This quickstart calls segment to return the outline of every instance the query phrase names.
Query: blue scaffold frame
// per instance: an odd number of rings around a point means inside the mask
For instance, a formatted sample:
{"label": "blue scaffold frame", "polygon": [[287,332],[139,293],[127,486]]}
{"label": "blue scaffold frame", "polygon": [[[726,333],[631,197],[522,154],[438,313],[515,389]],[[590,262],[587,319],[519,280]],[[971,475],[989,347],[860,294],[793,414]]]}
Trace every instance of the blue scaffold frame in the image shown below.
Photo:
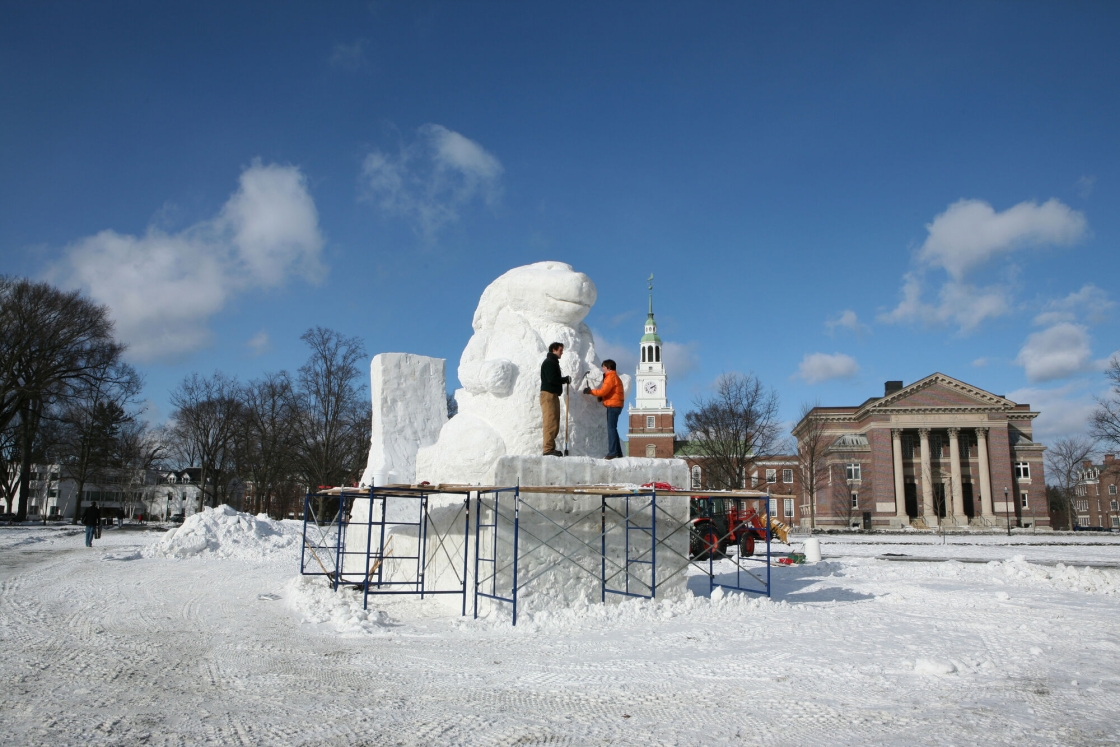
{"label": "blue scaffold frame", "polygon": [[[312,497],[320,494],[308,494],[305,499],[304,540],[301,556],[301,575],[328,575],[336,592],[340,584],[351,583],[345,568],[347,556],[362,558],[357,586],[363,591],[363,609],[367,609],[370,595],[414,595],[422,599],[426,596],[456,594],[462,597],[461,614],[466,615],[467,575],[470,529],[470,492],[463,490],[434,491],[428,488],[405,486],[384,486],[365,489],[340,489],[329,493],[339,498],[339,509],[331,524],[335,526],[334,547],[334,568],[330,572],[314,550],[324,545],[314,545],[307,539],[308,517],[314,515],[310,505]],[[434,534],[438,549],[443,548],[459,584],[452,589],[428,588],[427,573],[429,558],[428,545],[432,539],[429,497],[436,492],[442,495],[464,495],[463,506],[459,509],[464,515],[463,553],[459,569],[443,545],[448,534]],[[347,549],[345,529],[349,528],[355,504],[362,500],[368,500],[365,548]],[[417,549],[415,555],[394,555],[389,547],[391,539],[387,533],[389,527],[413,527],[416,532]],[[390,519],[388,515],[389,498],[416,499],[416,521]],[[386,561],[415,561],[414,577],[404,580],[387,580],[384,575]],[[310,550],[324,573],[307,569],[306,550]],[[377,546],[372,545],[375,534],[378,538]]]}
{"label": "blue scaffold frame", "polygon": [[[725,555],[717,559],[719,553],[709,550],[706,559],[707,567],[706,572],[709,582],[709,595],[716,587],[771,597],[772,587],[771,581],[772,555],[771,541],[772,536],[769,493],[763,497],[725,497],[718,494],[692,496],[691,501],[707,501],[710,515],[711,500],[725,500],[762,501],[765,508],[765,513],[756,513],[763,518],[765,538],[765,556],[753,555],[749,558],[758,563],[763,563],[765,568],[765,577],[761,578],[743,565],[746,560],[737,553],[733,562],[735,566],[735,583],[716,581],[715,563],[721,560],[732,560]],[[743,585],[748,577],[759,584],[762,588],[753,588]],[[692,563],[702,568],[703,559],[698,563],[694,559]],[[720,539],[726,539],[727,535]]]}
{"label": "blue scaffold frame", "polygon": [[[600,560],[598,577],[600,584],[601,600],[605,602],[607,594],[650,599],[656,598],[657,580],[657,506],[655,490],[648,490],[600,494],[599,548],[595,548],[576,536],[572,529],[595,516],[593,509],[564,526],[523,500],[520,485],[508,488],[495,488],[478,491],[475,507],[475,574],[474,617],[478,616],[480,598],[511,604],[511,624],[516,625],[520,609],[519,590],[560,562],[567,561],[589,575],[595,575],[574,558],[548,544],[565,533],[585,547],[597,550]],[[539,543],[536,548],[524,551],[522,543],[521,512],[524,507],[554,526],[557,530],[548,540],[533,536]],[[523,552],[532,552],[541,547],[548,547],[561,557],[524,581],[520,575],[520,563]],[[499,568],[497,548],[501,537],[501,522],[505,518],[511,534],[512,559],[507,565]],[[611,530],[623,525],[623,563],[608,560],[607,548]],[[648,566],[650,577],[648,594],[633,590],[630,583],[633,576],[632,566]],[[630,538],[633,531],[649,537],[649,560],[633,557],[631,551],[635,544]],[[511,568],[511,577],[508,596],[498,590],[498,573]],[[512,493],[512,515],[501,516],[501,498],[504,493]],[[644,508],[649,510],[649,526],[637,525],[634,520]],[[625,503],[625,512],[619,512],[609,506],[608,499],[622,499]],[[626,577],[622,588],[611,588],[611,580],[620,573]],[[607,518],[609,512],[616,513],[622,519],[608,527]],[[633,499],[648,499],[648,503],[633,510]],[[484,521],[483,510],[493,511],[493,522]],[[491,556],[485,556],[482,548],[490,540]],[[490,564],[490,574],[483,574],[480,564]],[[484,496],[493,495],[493,501],[488,509]],[[614,573],[608,573],[608,563],[617,567]],[[533,492],[545,492],[544,487]],[[489,592],[484,588],[489,583]]]}

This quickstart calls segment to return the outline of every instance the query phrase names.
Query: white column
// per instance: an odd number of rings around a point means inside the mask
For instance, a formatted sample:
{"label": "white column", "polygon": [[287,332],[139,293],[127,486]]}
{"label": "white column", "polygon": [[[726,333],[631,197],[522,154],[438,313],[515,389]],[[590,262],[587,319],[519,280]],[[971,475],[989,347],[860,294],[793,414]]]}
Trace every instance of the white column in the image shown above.
{"label": "white column", "polygon": [[902,429],[892,429],[893,464],[894,472],[894,484],[896,503],[896,516],[905,522],[908,520],[905,503],[905,486],[904,481],[901,438]]}
{"label": "white column", "polygon": [[981,511],[983,516],[990,517],[994,516],[992,501],[992,494],[988,455],[987,438],[989,428],[976,428],[977,439],[978,465],[980,482],[981,500]]}
{"label": "white column", "polygon": [[964,509],[959,440],[959,428],[949,428],[951,476],[952,502],[952,509],[955,522],[959,524],[967,524],[967,518]]}
{"label": "white column", "polygon": [[931,457],[929,440],[930,428],[919,428],[920,442],[921,464],[921,484],[923,503],[923,515],[926,519],[928,525],[936,524],[936,517],[934,509],[934,502],[932,480]]}

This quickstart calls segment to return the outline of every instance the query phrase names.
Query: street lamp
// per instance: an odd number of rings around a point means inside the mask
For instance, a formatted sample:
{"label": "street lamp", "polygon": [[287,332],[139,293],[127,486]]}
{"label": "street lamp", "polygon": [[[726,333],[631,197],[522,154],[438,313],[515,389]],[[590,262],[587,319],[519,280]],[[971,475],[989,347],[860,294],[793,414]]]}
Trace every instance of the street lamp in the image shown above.
{"label": "street lamp", "polygon": [[1007,534],[1010,538],[1011,534],[1010,513],[1009,492],[1007,487],[1004,488],[1005,498],[1005,511],[1007,519]]}

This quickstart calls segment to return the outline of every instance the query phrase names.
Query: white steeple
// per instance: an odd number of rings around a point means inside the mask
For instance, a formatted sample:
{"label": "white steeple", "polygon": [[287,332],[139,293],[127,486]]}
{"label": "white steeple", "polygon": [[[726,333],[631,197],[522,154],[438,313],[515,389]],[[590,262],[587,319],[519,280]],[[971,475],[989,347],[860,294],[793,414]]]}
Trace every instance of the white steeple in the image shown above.
{"label": "white steeple", "polygon": [[648,280],[649,296],[649,311],[640,343],[639,360],[636,376],[636,397],[634,410],[663,410],[672,409],[667,400],[666,385],[666,373],[662,360],[662,341],[658,334],[653,309],[652,292],[654,276],[651,274]]}

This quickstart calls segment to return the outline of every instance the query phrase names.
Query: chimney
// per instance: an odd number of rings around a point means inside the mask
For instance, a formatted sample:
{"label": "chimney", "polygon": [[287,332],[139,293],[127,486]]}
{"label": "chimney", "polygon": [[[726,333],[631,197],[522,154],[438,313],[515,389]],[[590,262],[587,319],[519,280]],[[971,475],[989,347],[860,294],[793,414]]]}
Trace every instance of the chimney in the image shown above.
{"label": "chimney", "polygon": [[884,397],[888,396],[895,392],[900,391],[903,387],[903,381],[886,381],[884,387]]}
{"label": "chimney", "polygon": [[1115,460],[1115,454],[1104,454],[1104,465],[1112,465]]}

